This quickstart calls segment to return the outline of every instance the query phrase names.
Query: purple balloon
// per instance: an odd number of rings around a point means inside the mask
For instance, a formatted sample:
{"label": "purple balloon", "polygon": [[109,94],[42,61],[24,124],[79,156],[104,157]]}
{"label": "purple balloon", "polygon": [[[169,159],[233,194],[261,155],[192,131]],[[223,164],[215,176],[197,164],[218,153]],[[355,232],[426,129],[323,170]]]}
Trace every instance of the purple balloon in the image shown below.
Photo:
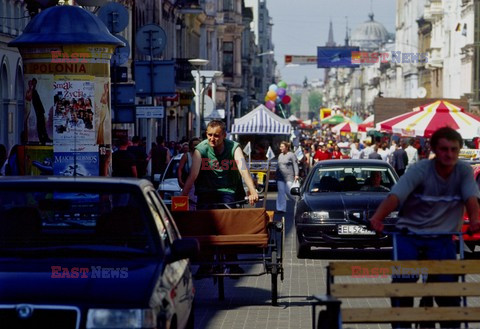
{"label": "purple balloon", "polygon": [[276,105],[274,101],[270,100],[268,101],[267,101],[265,105],[266,105],[267,108],[271,110],[275,108],[275,104]]}
{"label": "purple balloon", "polygon": [[283,98],[286,94],[286,89],[282,88],[278,88],[276,92],[277,92],[277,96],[281,98]]}

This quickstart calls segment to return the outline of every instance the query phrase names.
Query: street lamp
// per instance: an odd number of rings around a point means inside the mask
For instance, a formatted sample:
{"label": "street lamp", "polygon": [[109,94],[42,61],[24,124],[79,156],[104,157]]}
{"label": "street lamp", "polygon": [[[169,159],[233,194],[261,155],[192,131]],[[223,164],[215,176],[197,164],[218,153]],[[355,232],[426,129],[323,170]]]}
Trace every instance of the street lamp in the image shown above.
{"label": "street lamp", "polygon": [[200,96],[201,92],[200,83],[200,79],[201,77],[200,72],[200,68],[208,64],[210,60],[200,59],[191,59],[187,60],[197,69],[195,70],[197,71],[192,71],[192,76],[194,72],[195,72],[195,83],[196,81],[195,90],[195,136],[200,138],[201,122],[201,117]]}

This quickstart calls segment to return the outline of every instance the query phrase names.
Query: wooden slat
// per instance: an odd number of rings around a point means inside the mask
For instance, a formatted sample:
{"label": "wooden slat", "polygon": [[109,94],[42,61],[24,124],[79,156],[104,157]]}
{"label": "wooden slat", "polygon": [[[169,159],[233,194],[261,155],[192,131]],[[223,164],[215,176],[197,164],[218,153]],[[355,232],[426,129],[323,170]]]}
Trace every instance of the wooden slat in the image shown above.
{"label": "wooden slat", "polygon": [[330,274],[334,276],[341,275],[349,275],[353,277],[367,277],[373,273],[378,278],[379,274],[391,275],[392,271],[392,267],[397,267],[397,272],[400,270],[408,270],[419,271],[421,272],[426,270],[430,274],[480,274],[480,260],[425,260],[421,261],[417,260],[411,261],[360,261],[338,262],[329,262]]}
{"label": "wooden slat", "polygon": [[392,297],[410,297],[433,296],[480,296],[480,284],[471,282],[470,283],[456,282],[444,283],[436,282],[434,283],[396,283],[362,284],[332,284],[330,287],[332,296],[339,298],[343,298]]}
{"label": "wooden slat", "polygon": [[342,318],[344,323],[385,323],[397,321],[409,321],[413,322],[420,321],[432,321],[436,322],[443,321],[465,321],[476,322],[480,321],[480,307],[444,307],[416,308],[405,308],[358,308],[342,309]]}

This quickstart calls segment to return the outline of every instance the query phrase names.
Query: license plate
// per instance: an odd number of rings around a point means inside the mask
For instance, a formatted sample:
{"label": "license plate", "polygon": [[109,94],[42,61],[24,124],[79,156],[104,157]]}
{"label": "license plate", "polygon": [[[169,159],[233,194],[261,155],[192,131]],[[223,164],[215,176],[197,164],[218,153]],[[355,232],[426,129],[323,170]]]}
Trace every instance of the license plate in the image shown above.
{"label": "license plate", "polygon": [[338,234],[341,235],[373,235],[377,234],[374,231],[368,230],[363,226],[353,225],[339,225],[338,228]]}

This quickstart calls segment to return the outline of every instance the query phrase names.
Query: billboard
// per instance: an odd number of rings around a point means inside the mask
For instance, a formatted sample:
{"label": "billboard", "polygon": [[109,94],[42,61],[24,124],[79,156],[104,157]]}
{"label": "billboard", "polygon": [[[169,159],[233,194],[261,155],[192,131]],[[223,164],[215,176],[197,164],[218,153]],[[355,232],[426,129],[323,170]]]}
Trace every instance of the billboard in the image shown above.
{"label": "billboard", "polygon": [[320,68],[346,67],[359,67],[359,63],[352,63],[352,52],[358,53],[360,47],[317,47],[317,67]]}

